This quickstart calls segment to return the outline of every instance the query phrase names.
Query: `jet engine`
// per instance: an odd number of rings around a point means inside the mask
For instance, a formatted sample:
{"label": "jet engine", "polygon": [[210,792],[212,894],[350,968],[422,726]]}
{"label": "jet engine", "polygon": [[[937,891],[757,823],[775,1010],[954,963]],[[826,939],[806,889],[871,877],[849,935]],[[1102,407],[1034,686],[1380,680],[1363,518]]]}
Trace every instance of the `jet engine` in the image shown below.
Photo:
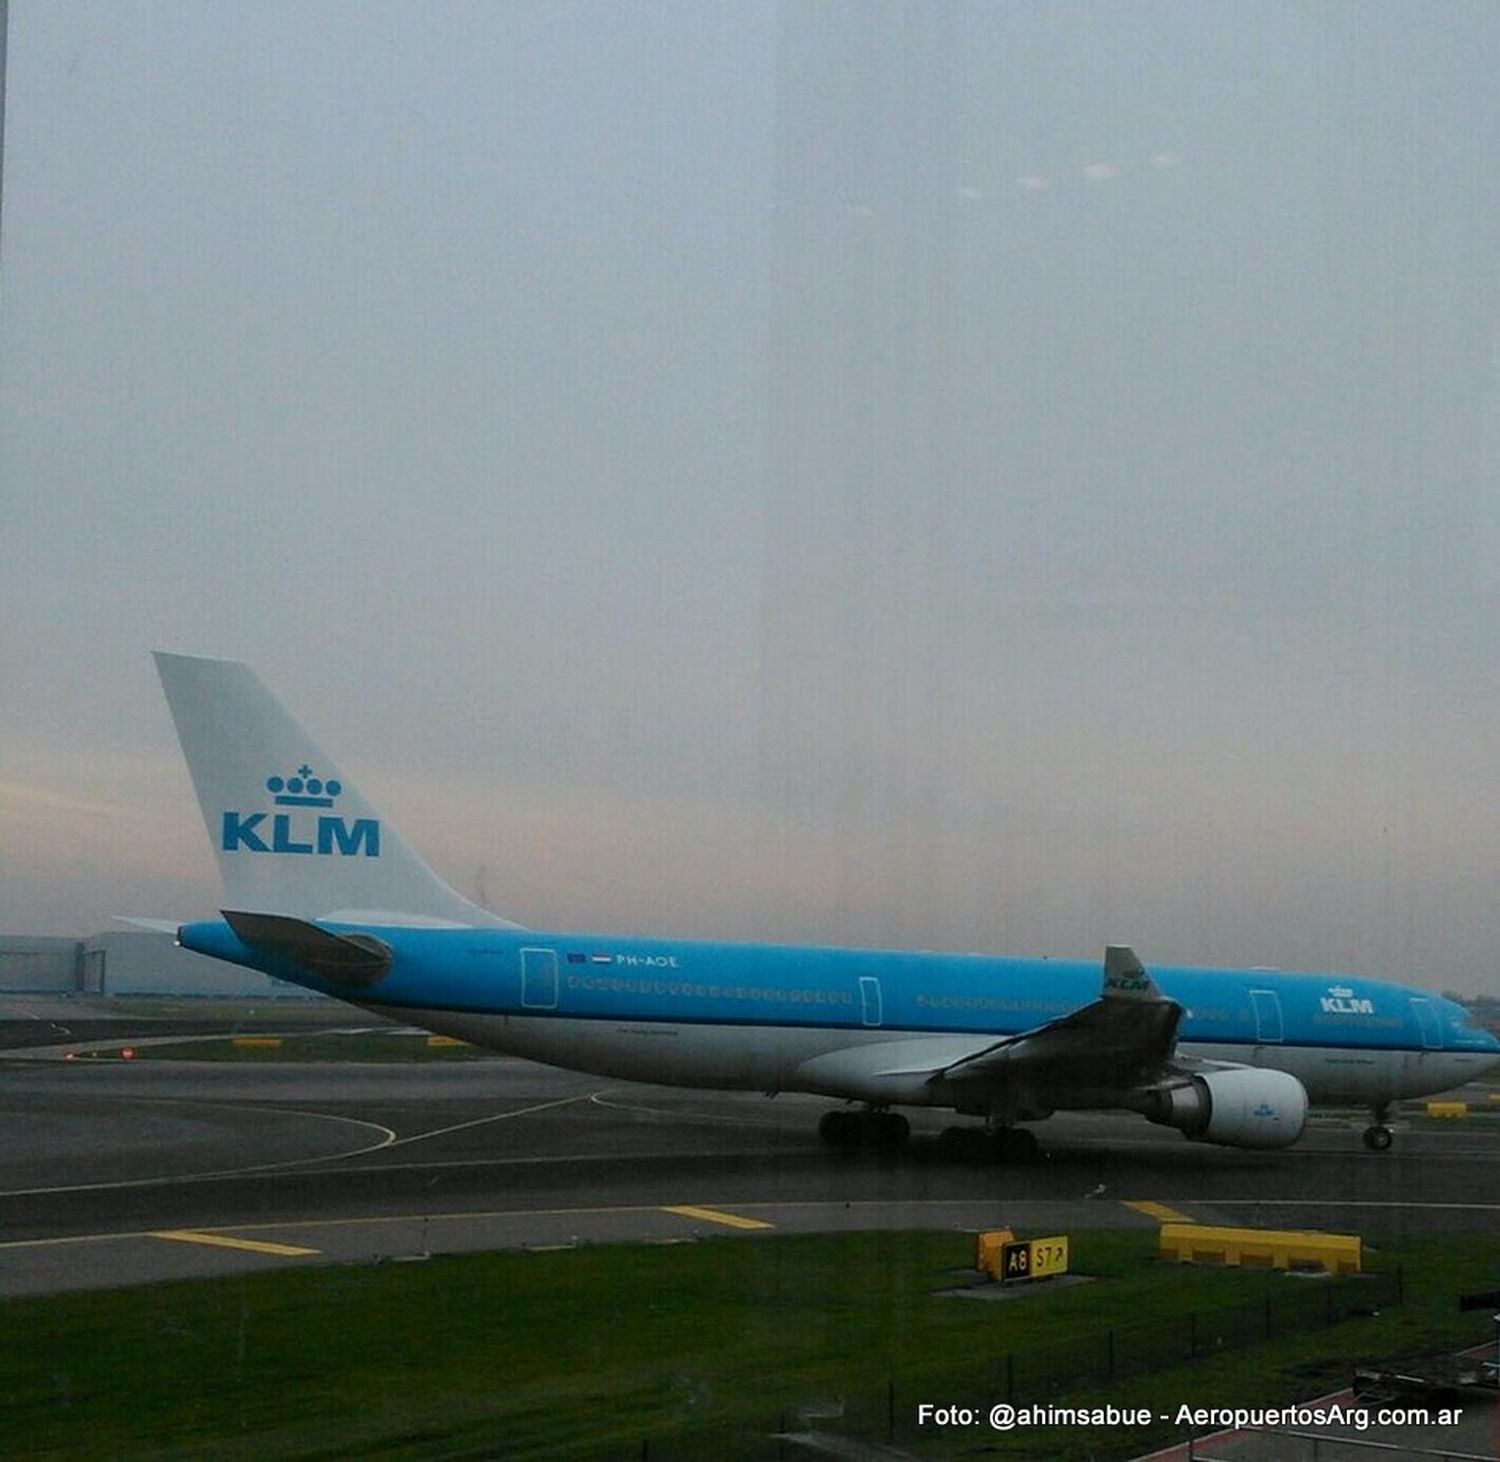
{"label": "jet engine", "polygon": [[1191,1076],[1183,1084],[1151,1091],[1141,1109],[1150,1121],[1177,1128],[1193,1139],[1244,1148],[1275,1149],[1291,1146],[1304,1131],[1309,1102],[1304,1087],[1294,1076],[1274,1069],[1230,1068]]}

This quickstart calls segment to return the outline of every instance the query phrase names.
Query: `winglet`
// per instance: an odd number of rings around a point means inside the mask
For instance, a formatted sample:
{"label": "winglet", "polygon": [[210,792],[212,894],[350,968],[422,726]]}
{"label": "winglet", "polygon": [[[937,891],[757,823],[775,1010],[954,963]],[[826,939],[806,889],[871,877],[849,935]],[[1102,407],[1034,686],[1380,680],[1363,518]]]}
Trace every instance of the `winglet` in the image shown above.
{"label": "winglet", "polygon": [[1160,1001],[1163,997],[1130,946],[1106,946],[1102,992],[1103,998],[1142,1001]]}

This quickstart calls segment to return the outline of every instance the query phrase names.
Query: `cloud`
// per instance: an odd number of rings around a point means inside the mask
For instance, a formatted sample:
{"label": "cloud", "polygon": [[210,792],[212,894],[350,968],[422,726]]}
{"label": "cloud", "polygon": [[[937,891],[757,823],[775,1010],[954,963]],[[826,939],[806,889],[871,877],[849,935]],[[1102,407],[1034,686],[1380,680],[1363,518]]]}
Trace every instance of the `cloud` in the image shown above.
{"label": "cloud", "polygon": [[1114,165],[1107,162],[1098,162],[1086,165],[1082,169],[1083,175],[1091,181],[1105,181],[1113,179],[1119,175],[1119,169]]}
{"label": "cloud", "polygon": [[124,819],[134,816],[134,809],[126,805],[79,797],[49,786],[10,781],[0,781],[0,807],[7,819],[52,818],[60,814],[78,817]]}

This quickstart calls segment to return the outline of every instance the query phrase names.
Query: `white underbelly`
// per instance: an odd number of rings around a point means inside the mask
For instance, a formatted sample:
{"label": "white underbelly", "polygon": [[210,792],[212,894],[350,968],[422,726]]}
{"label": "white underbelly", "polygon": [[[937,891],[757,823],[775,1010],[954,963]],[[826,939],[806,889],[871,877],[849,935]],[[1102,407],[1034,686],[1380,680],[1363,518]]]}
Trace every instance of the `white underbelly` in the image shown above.
{"label": "white underbelly", "polygon": [[714,1089],[768,1091],[813,1089],[798,1080],[799,1068],[825,1054],[899,1039],[897,1033],[809,1027],[693,1024],[547,1016],[488,1015],[434,1010],[407,1010],[399,1017],[477,1045],[573,1070],[627,1080]]}

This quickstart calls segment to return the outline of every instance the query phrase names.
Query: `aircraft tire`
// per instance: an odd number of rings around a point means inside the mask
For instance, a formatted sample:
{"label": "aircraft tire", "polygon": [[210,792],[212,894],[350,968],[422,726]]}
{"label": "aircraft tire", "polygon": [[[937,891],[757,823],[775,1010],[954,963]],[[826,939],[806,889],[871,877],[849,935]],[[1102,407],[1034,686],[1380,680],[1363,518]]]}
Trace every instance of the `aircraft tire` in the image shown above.
{"label": "aircraft tire", "polygon": [[1364,1145],[1370,1150],[1376,1152],[1385,1152],[1392,1146],[1393,1140],[1392,1130],[1384,1124],[1375,1124],[1364,1129],[1363,1138]]}
{"label": "aircraft tire", "polygon": [[910,1135],[910,1124],[907,1118],[899,1113],[882,1112],[871,1114],[871,1138],[875,1146],[885,1149],[896,1149],[905,1145]]}

